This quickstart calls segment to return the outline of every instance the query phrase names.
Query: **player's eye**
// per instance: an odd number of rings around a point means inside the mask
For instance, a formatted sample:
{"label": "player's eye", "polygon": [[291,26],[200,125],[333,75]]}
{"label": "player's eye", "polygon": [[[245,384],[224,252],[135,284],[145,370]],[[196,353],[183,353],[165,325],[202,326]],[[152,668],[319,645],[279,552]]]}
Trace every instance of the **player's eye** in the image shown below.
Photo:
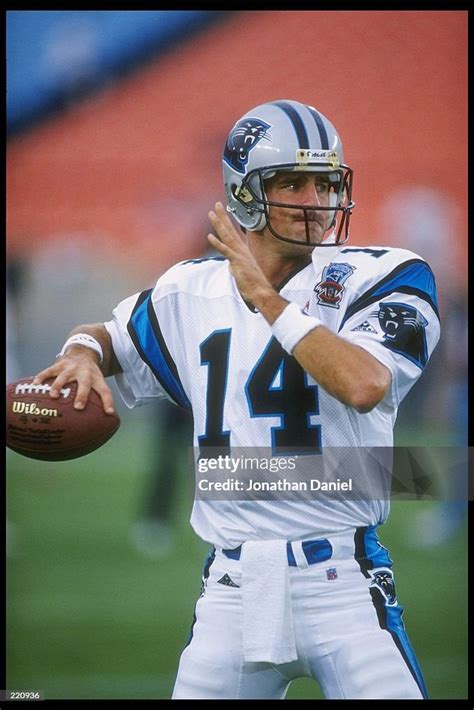
{"label": "player's eye", "polygon": [[319,195],[324,195],[328,194],[329,190],[329,183],[326,181],[316,181],[315,184],[316,189]]}
{"label": "player's eye", "polygon": [[296,179],[289,179],[287,180],[282,182],[280,186],[281,188],[286,189],[294,190],[297,189],[300,184],[301,181],[299,181]]}

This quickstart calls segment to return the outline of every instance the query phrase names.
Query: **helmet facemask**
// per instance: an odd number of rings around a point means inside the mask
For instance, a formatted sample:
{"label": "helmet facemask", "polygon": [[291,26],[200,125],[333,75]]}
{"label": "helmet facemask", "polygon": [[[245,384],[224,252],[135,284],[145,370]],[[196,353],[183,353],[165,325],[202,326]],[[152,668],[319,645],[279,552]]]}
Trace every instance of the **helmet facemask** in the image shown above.
{"label": "helmet facemask", "polygon": [[[349,225],[350,217],[354,204],[351,200],[352,188],[352,170],[344,165],[337,169],[323,171],[320,164],[311,171],[311,165],[305,166],[304,171],[299,164],[272,166],[260,168],[250,171],[242,181],[241,185],[234,190],[234,198],[251,214],[255,217],[255,226],[251,231],[260,231],[266,225],[273,236],[283,241],[300,245],[325,247],[344,244],[349,236]],[[319,173],[327,177],[329,184],[329,206],[313,205],[304,205],[269,200],[266,193],[265,182],[279,171],[293,171],[298,172],[306,172]],[[280,234],[272,222],[271,211],[272,207],[301,211],[304,219],[305,229],[305,240],[296,239],[290,234]],[[327,222],[322,239],[316,242],[311,237],[310,222],[316,220],[315,213],[325,213]]]}

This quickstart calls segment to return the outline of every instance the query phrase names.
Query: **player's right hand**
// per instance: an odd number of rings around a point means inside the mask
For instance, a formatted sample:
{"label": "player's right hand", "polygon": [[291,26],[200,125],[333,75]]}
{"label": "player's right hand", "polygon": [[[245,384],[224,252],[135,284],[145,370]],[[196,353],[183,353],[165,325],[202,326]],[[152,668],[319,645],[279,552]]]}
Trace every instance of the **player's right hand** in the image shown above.
{"label": "player's right hand", "polygon": [[54,399],[60,397],[60,390],[70,382],[76,381],[78,385],[76,397],[74,403],[74,408],[80,410],[86,406],[91,389],[95,390],[101,398],[104,411],[109,414],[114,414],[115,410],[112,391],[106,382],[103,374],[99,367],[96,354],[89,348],[79,345],[71,345],[65,354],[48,367],[36,374],[34,378],[34,384],[41,384],[46,380],[55,378],[51,385],[50,396]]}

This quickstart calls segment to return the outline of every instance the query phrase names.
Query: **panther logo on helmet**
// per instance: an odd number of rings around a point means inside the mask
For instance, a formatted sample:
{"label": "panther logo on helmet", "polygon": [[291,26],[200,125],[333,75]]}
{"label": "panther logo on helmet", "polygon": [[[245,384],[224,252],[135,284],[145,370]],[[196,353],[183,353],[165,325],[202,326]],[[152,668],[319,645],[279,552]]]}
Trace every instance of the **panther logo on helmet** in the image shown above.
{"label": "panther logo on helmet", "polygon": [[264,138],[270,140],[266,133],[272,126],[264,121],[256,118],[245,118],[237,123],[228,138],[225,147],[223,157],[226,163],[238,172],[244,174],[249,158],[250,151]]}

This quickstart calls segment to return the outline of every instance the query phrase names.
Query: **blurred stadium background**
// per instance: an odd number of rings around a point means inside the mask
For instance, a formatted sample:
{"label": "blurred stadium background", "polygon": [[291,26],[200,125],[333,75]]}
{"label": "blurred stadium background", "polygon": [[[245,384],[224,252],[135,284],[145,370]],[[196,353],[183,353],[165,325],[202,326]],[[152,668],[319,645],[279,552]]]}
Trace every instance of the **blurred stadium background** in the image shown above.
{"label": "blurred stadium background", "polygon": [[[292,98],[313,104],[334,121],[344,141],[346,160],[355,171],[351,243],[404,245],[428,258],[437,276],[444,336],[422,379],[401,409],[395,435],[398,446],[465,446],[467,398],[467,11],[194,11],[7,11],[7,382],[49,365],[73,325],[109,319],[112,307],[126,295],[153,285],[158,275],[174,262],[199,255],[206,248],[207,212],[222,194],[220,159],[225,136],[236,119],[251,106],[275,98]],[[47,698],[169,698],[180,652],[187,638],[207,546],[196,538],[188,524],[193,489],[184,456],[170,520],[174,536],[168,550],[145,551],[131,535],[144,495],[159,464],[160,435],[153,407],[131,413],[117,400],[123,424],[116,437],[98,452],[73,462],[48,464],[7,453],[7,688],[43,689]],[[467,551],[464,509],[432,502],[397,502],[381,536],[395,558],[399,597],[406,607],[405,620],[433,698],[467,698]],[[303,679],[293,684],[287,698],[320,698],[317,684]]]}

